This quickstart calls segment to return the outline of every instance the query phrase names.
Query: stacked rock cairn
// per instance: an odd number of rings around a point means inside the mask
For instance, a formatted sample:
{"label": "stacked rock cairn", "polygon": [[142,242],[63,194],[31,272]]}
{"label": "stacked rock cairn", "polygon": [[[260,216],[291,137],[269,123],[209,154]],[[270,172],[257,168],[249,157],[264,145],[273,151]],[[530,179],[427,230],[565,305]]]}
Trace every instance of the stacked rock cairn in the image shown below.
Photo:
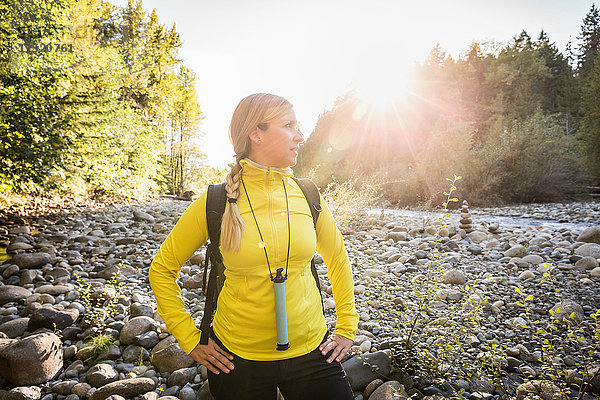
{"label": "stacked rock cairn", "polygon": [[459,228],[465,230],[466,233],[469,233],[473,231],[472,225],[472,221],[471,216],[468,209],[468,202],[465,200],[463,200],[461,211],[461,215],[460,224]]}

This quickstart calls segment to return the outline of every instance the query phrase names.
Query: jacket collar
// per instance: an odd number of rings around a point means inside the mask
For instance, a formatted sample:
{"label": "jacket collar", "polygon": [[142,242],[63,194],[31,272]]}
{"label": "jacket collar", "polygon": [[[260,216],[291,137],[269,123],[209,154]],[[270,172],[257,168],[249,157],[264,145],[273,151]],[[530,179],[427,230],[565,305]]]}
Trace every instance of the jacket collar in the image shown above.
{"label": "jacket collar", "polygon": [[267,167],[257,163],[253,161],[248,158],[244,158],[239,162],[242,167],[242,173],[244,177],[254,178],[255,177],[264,177],[275,178],[276,176],[283,177],[292,177],[293,175],[292,169],[289,167],[285,169],[274,167]]}

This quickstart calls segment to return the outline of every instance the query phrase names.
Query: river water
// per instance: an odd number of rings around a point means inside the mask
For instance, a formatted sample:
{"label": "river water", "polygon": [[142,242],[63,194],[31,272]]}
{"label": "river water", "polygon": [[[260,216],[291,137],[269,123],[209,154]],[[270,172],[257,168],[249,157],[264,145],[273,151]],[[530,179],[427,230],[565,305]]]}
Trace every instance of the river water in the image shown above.
{"label": "river water", "polygon": [[[565,228],[572,231],[579,232],[590,226],[596,226],[600,225],[600,213],[592,218],[588,221],[570,221],[562,216],[554,212],[553,207],[550,206],[547,214],[549,218],[545,219],[519,215],[494,215],[487,213],[483,210],[475,209],[471,210],[471,218],[475,227],[478,225],[488,226],[495,223],[501,227],[510,228],[517,228],[538,227],[547,228],[553,230],[558,230]],[[459,225],[460,215],[459,210],[449,211],[448,213],[423,211],[404,209],[391,209],[387,208],[383,210],[385,215],[399,221],[410,221],[426,224],[444,216],[446,214],[450,214],[447,221],[452,224]],[[369,215],[381,215],[382,209],[369,209]]]}

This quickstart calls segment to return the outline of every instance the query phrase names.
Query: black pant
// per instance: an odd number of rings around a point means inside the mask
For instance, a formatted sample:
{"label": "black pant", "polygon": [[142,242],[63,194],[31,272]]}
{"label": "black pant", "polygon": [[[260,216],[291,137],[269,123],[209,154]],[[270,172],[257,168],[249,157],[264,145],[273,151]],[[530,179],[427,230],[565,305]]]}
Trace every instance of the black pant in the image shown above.
{"label": "black pant", "polygon": [[235,368],[227,374],[221,371],[218,375],[208,371],[208,377],[210,390],[215,400],[277,400],[277,386],[286,400],[353,400],[354,397],[345,372],[339,362],[334,361],[329,364],[318,348],[303,356],[277,361],[253,361],[244,359],[232,353],[212,334],[212,339],[222,348],[234,356],[233,363]]}

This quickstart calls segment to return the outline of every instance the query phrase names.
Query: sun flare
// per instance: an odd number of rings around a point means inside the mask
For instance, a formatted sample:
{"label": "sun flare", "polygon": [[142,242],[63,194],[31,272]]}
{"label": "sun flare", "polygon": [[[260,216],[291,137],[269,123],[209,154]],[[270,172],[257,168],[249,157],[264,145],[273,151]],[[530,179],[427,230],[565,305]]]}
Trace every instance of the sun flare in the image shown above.
{"label": "sun flare", "polygon": [[401,100],[406,98],[413,90],[414,79],[412,72],[406,68],[378,66],[363,74],[355,80],[356,94],[364,103],[372,107],[379,108],[384,108]]}

